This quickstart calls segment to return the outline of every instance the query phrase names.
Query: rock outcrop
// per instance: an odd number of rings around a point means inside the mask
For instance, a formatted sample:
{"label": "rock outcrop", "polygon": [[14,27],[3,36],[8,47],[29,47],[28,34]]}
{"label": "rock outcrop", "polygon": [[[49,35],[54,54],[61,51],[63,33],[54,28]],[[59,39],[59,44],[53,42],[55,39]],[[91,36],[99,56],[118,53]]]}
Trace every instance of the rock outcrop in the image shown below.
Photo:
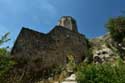
{"label": "rock outcrop", "polygon": [[92,47],[93,61],[96,63],[111,62],[117,61],[115,60],[120,57],[122,58],[121,55],[121,53],[123,53],[124,56],[125,52],[125,51],[123,51],[121,52],[121,49],[124,50],[122,49],[123,47],[123,44],[122,47],[121,46],[120,48],[118,43],[117,45],[117,41],[116,43],[112,38],[109,33],[108,33],[104,35],[90,40],[91,45]]}

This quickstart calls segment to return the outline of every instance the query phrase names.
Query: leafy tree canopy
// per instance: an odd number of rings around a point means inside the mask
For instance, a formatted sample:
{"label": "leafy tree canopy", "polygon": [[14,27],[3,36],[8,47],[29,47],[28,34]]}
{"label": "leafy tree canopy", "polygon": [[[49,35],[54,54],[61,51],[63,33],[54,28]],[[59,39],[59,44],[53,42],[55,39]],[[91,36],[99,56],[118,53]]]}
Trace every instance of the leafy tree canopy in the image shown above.
{"label": "leafy tree canopy", "polygon": [[[6,49],[8,48],[3,48],[5,47],[1,48],[0,49],[0,81],[2,77],[5,77],[3,75],[14,65],[12,64],[16,64],[10,59],[10,52]],[[9,41],[10,39],[8,37],[9,33],[6,33],[5,35],[0,38],[0,46],[4,44],[4,43]],[[2,83],[1,80],[0,83]]]}
{"label": "leafy tree canopy", "polygon": [[8,36],[10,33],[9,32],[7,33],[3,36],[0,38],[0,46],[4,43],[9,41],[10,39],[9,40]]}
{"label": "leafy tree canopy", "polygon": [[109,19],[109,20],[106,25],[106,27],[110,33],[113,39],[118,42],[122,42],[122,41],[125,36],[125,16],[120,16],[113,18]]}

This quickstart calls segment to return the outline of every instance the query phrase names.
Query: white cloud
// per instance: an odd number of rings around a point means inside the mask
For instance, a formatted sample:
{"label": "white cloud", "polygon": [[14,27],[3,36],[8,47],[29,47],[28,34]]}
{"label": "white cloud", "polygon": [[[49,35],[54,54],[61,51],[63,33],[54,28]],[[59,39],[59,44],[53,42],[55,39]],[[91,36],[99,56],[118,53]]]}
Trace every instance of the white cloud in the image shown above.
{"label": "white cloud", "polygon": [[35,15],[32,15],[33,20],[39,22],[46,24],[50,24],[51,20],[54,19],[55,15],[56,17],[58,13],[56,7],[51,3],[46,0],[36,0],[36,4],[35,2],[34,5],[31,6],[34,6],[35,10],[36,8],[36,13],[33,14]]}
{"label": "white cloud", "polygon": [[[50,23],[50,19],[51,20],[55,17],[53,16],[57,16],[58,12],[57,13],[57,8],[50,2],[48,1],[50,0],[33,0],[35,1],[31,0],[0,0],[0,12],[3,13],[4,16],[6,16],[5,18],[9,16],[13,17],[14,18],[18,21],[18,18],[22,18],[21,19],[23,18],[23,20],[28,19],[26,18],[33,20],[33,22],[40,22],[45,24],[49,24]],[[2,17],[1,15],[0,17]]]}
{"label": "white cloud", "polygon": [[56,7],[52,4],[51,3],[46,1],[47,2],[42,3],[41,1],[40,8],[40,9],[46,11],[46,13],[47,13],[51,15],[56,15],[57,13]]}
{"label": "white cloud", "polygon": [[[14,12],[19,13],[21,12],[19,12],[21,9],[21,5],[20,1],[17,2],[16,0],[1,0],[0,2],[0,6],[1,8],[0,9],[2,9],[2,11],[9,13],[16,13]],[[23,4],[22,6],[23,8]],[[23,9],[22,10],[25,11]]]}
{"label": "white cloud", "polygon": [[51,3],[46,0],[33,0],[35,1],[31,0],[0,0],[0,9],[2,9],[2,11],[8,11],[6,12],[11,13],[15,14],[13,13],[19,14],[27,12],[28,13],[29,12],[31,12],[36,11],[34,10],[38,8],[38,11],[41,12],[42,10],[42,13],[47,15],[50,16],[55,15],[57,12],[56,7]]}

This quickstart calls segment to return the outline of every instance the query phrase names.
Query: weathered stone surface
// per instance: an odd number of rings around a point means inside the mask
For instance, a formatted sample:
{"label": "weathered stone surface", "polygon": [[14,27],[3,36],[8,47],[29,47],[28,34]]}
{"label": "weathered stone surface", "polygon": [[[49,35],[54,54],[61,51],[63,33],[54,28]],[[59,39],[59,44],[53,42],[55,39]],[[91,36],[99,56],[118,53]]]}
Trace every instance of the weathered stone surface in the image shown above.
{"label": "weathered stone surface", "polygon": [[100,63],[114,60],[115,57],[113,56],[115,56],[112,50],[113,49],[108,48],[106,45],[102,45],[102,48],[98,50],[96,50],[94,51],[93,49],[93,55],[94,53],[93,58],[94,62],[96,63]]}
{"label": "weathered stone surface", "polygon": [[72,55],[74,58],[76,63],[80,63],[85,57],[87,54],[87,49],[88,49],[86,40],[85,36],[77,32],[77,27],[74,28],[76,29],[68,29],[69,27],[68,28],[64,26],[56,26],[55,28],[50,31],[50,32],[46,34],[42,33],[26,28],[22,28],[22,29],[15,43],[11,53],[13,59],[17,62],[19,67],[23,69],[27,70],[27,72],[32,72],[33,75],[34,73],[36,77],[38,75],[36,74],[45,75],[50,75],[51,70],[55,68],[56,67],[61,66],[65,66],[68,62],[67,56],[70,55]]}
{"label": "weathered stone surface", "polygon": [[76,63],[77,63],[81,62],[84,57],[86,53],[87,49],[86,39],[85,39],[84,35],[78,34],[80,33],[75,33],[67,29],[60,26],[56,26],[54,29],[47,34],[40,33],[26,28],[22,28],[22,29],[16,41],[11,54],[12,54],[13,58],[19,62],[23,62],[21,61],[27,62],[31,62],[33,61],[37,62],[38,60],[39,59],[43,68],[53,64],[53,65],[56,64],[61,65],[59,64],[64,64],[68,61],[66,61],[66,57],[67,55],[72,53],[73,57],[74,56]]}
{"label": "weathered stone surface", "polygon": [[95,63],[111,62],[113,62],[118,58],[119,54],[118,55],[118,50],[115,46],[114,44],[116,43],[112,40],[112,39],[109,33],[106,34],[106,35],[95,38],[91,40],[90,40],[92,48],[93,60]]}
{"label": "weathered stone surface", "polygon": [[70,16],[63,16],[63,18],[62,16],[60,20],[59,20],[57,25],[60,26],[64,27],[72,31],[77,32],[78,32],[77,27],[76,21]]}

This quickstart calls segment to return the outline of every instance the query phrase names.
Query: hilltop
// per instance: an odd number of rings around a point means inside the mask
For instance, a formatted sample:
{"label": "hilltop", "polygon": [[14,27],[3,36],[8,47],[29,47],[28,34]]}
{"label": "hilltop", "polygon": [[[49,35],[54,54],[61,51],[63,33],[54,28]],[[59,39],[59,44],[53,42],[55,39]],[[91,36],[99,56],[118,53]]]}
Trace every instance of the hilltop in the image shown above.
{"label": "hilltop", "polygon": [[[96,75],[96,73],[92,73],[93,71],[98,73],[100,74],[98,71],[98,66],[100,70],[103,68],[107,67],[107,63],[112,63],[109,66],[110,69],[106,68],[106,69],[111,70],[110,72],[114,74],[112,71],[112,64],[115,64],[120,58],[124,64],[125,54],[125,35],[124,28],[120,28],[123,26],[125,20],[120,17],[113,19],[113,21],[111,20],[107,26],[109,30],[105,35],[91,39],[87,39],[85,35],[78,32],[77,22],[76,21],[73,17],[69,16],[64,16],[59,19],[59,20],[57,24],[50,32],[46,33],[47,34],[37,31],[24,27],[21,30],[15,42],[11,52],[9,59],[7,56],[7,59],[8,63],[6,63],[5,67],[6,71],[4,71],[1,75],[0,79],[2,83],[40,83],[38,82],[45,83],[53,83],[56,81],[60,81],[60,82],[64,80],[66,81],[71,79],[76,82],[75,77],[78,81],[81,80],[86,80],[90,78],[82,79],[84,78],[80,79],[79,75],[83,76],[87,74]],[[122,25],[119,29],[116,25]],[[6,60],[6,56],[2,58]],[[6,65],[10,65],[6,69]],[[77,78],[76,75],[78,71],[80,74],[78,72]],[[89,69],[84,69],[84,67],[85,67]],[[90,69],[88,68],[93,69],[94,70],[88,70]],[[99,64],[104,64],[104,66]],[[6,49],[5,52],[3,53],[6,53]],[[115,24],[112,23],[114,22]],[[6,34],[5,37],[7,36]],[[122,72],[122,67],[121,70]],[[102,70],[101,73],[103,72]]]}

